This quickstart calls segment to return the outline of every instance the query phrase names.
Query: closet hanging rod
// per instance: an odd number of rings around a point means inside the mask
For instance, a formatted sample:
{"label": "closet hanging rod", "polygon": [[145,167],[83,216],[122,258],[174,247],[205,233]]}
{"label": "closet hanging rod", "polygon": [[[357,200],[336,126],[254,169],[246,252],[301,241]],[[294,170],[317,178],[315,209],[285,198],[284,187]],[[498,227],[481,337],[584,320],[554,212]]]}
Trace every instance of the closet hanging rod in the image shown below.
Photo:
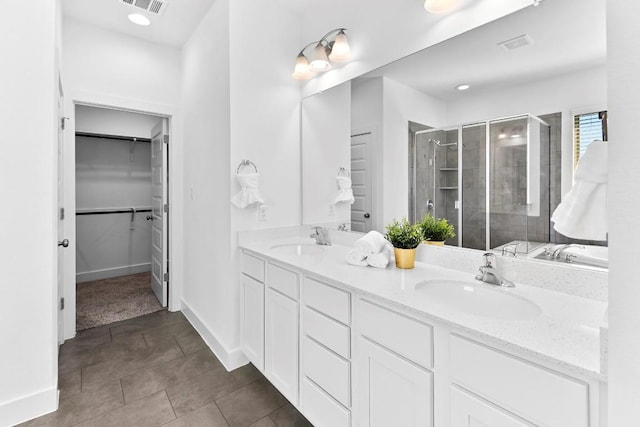
{"label": "closet hanging rod", "polygon": [[[94,210],[90,209],[86,210],[77,210],[76,213],[77,216],[82,215],[92,215],[111,214],[126,213],[130,214],[134,211],[133,208],[126,209],[126,208],[122,209],[118,208],[119,209],[108,209]],[[139,209],[135,209],[135,213],[148,212],[152,212],[152,208],[141,208]]]}
{"label": "closet hanging rod", "polygon": [[126,141],[138,142],[151,143],[151,138],[134,137],[118,135],[100,134],[96,133],[82,132],[76,132],[75,135],[81,137],[88,137],[93,138],[108,139]]}

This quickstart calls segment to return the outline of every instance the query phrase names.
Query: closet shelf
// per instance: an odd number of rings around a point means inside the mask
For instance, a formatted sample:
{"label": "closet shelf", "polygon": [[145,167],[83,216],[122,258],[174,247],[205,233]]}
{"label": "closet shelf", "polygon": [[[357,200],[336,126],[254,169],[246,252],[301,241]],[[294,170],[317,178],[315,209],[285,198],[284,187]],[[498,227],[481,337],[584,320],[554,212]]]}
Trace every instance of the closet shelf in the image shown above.
{"label": "closet shelf", "polygon": [[439,187],[439,190],[458,190],[458,187],[456,186],[454,187]]}
{"label": "closet shelf", "polygon": [[458,168],[440,168],[439,170],[442,172],[454,171],[458,171]]}

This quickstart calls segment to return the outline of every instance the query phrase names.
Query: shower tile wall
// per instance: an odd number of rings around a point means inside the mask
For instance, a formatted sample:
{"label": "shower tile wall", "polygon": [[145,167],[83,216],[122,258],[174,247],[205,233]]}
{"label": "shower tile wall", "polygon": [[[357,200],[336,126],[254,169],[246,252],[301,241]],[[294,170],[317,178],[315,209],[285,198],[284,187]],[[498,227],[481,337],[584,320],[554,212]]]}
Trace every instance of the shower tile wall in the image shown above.
{"label": "shower tile wall", "polygon": [[485,157],[486,153],[486,125],[482,125],[463,127],[462,132],[462,140],[460,146],[462,150],[462,181],[463,185],[462,198],[462,222],[463,228],[462,246],[467,248],[480,249],[485,249],[486,219],[485,181],[486,177]]}
{"label": "shower tile wall", "polygon": [[[435,189],[436,199],[436,217],[442,218],[446,218],[450,224],[454,226],[456,234],[458,233],[458,211],[455,207],[455,202],[459,199],[458,182],[458,145],[452,145],[440,147],[434,146],[436,159]],[[449,144],[458,143],[458,129],[443,132],[444,138],[441,140],[443,144]],[[457,246],[458,242],[458,236],[447,240],[446,244]]]}
{"label": "shower tile wall", "polygon": [[427,212],[434,214],[433,210],[428,210],[427,205],[429,199],[438,207],[439,201],[434,193],[434,187],[436,184],[434,180],[434,165],[433,161],[434,155],[434,144],[429,142],[430,139],[444,140],[444,132],[440,130],[418,135],[416,141],[416,194],[416,221],[420,220],[425,216]]}

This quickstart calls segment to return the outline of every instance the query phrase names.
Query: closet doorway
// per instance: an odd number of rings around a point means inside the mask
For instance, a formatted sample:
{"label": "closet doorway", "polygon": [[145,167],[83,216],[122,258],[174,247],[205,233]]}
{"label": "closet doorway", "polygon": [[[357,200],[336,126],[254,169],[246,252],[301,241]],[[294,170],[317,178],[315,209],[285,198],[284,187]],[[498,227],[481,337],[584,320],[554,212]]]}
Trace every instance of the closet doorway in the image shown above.
{"label": "closet doorway", "polygon": [[76,330],[79,331],[139,316],[163,309],[168,303],[168,191],[168,118],[158,116],[85,105],[75,105],[75,170],[76,274]]}

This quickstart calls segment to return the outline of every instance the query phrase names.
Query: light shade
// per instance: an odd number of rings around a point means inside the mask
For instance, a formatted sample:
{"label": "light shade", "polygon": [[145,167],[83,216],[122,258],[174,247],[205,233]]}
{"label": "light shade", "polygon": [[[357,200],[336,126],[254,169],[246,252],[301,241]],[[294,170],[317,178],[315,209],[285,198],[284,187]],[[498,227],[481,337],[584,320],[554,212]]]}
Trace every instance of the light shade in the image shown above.
{"label": "light shade", "polygon": [[340,30],[335,39],[332,46],[331,52],[329,56],[329,60],[336,62],[344,62],[350,59],[350,48],[347,39],[347,37],[343,30]]}
{"label": "light shade", "polygon": [[129,14],[128,17],[129,20],[137,25],[146,26],[150,25],[150,20],[145,16],[141,14],[135,13],[133,14]]}
{"label": "light shade", "polygon": [[297,56],[295,68],[292,75],[294,79],[301,80],[307,80],[313,76],[313,72],[310,67],[309,63],[305,55],[301,54]]}
{"label": "light shade", "polygon": [[428,12],[435,13],[444,13],[449,11],[458,6],[460,0],[425,0],[424,7]]}
{"label": "light shade", "polygon": [[327,50],[325,46],[320,43],[314,48],[314,60],[310,63],[310,67],[312,71],[320,71],[320,72],[329,70],[332,67],[327,56]]}

